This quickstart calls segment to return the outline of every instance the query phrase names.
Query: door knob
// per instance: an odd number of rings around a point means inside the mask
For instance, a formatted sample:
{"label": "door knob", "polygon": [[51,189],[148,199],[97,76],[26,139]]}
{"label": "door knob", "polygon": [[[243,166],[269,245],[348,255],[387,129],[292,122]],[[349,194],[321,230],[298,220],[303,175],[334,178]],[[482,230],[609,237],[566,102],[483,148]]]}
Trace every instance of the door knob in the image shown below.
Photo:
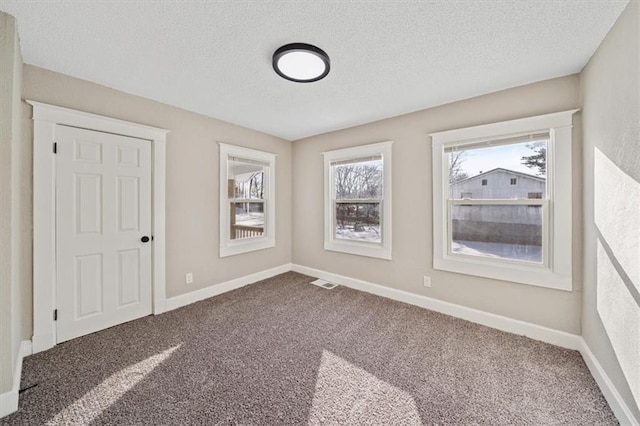
{"label": "door knob", "polygon": [[150,241],[150,238],[148,236],[144,236],[141,238],[141,242],[146,243]]}

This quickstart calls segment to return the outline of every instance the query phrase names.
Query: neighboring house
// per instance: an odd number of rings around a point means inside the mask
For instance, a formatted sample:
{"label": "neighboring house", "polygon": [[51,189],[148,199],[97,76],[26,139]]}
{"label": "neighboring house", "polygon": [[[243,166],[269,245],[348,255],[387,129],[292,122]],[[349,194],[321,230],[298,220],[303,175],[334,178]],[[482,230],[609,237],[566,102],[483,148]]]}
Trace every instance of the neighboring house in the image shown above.
{"label": "neighboring house", "polygon": [[454,183],[450,186],[452,193],[452,198],[459,199],[463,198],[476,199],[486,199],[541,198],[545,197],[546,187],[546,178],[502,168],[497,168]]}
{"label": "neighboring house", "polygon": [[[343,424],[640,424],[640,133],[640,0],[493,2],[343,2],[337,7],[326,2],[175,2],[37,1],[1,0],[0,13],[0,424]],[[452,154],[534,143],[548,137],[549,172],[545,177],[520,164],[521,155],[541,152],[513,149],[511,166],[524,172],[484,165],[472,168],[474,176],[450,183],[445,172]],[[306,75],[319,67],[330,73],[324,81],[279,79],[288,63]],[[282,43],[307,41],[322,46],[284,58]],[[359,172],[345,183],[363,184],[352,191],[338,189],[348,169]]]}
{"label": "neighboring house", "polygon": [[[539,206],[473,205],[458,205],[452,209],[453,239],[457,241],[473,241],[490,242],[509,245],[516,244],[540,246],[542,242],[542,211]],[[544,198],[546,189],[546,178],[502,168],[497,168],[454,183],[450,186],[452,199],[539,199]]]}

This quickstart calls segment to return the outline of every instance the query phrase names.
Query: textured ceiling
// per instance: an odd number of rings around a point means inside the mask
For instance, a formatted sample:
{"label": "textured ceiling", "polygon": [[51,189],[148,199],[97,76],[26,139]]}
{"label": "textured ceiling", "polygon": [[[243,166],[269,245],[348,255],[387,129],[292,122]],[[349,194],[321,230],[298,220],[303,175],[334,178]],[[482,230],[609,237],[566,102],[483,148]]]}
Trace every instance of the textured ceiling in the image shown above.
{"label": "textured ceiling", "polygon": [[[17,17],[25,62],[292,140],[372,121],[515,86],[579,72],[627,4],[628,0],[372,1],[311,2],[273,1],[230,2],[161,1],[0,1],[0,9]],[[271,68],[272,51],[289,42],[304,42],[317,45],[329,54],[332,62],[329,77],[311,85],[289,82],[277,76]]]}

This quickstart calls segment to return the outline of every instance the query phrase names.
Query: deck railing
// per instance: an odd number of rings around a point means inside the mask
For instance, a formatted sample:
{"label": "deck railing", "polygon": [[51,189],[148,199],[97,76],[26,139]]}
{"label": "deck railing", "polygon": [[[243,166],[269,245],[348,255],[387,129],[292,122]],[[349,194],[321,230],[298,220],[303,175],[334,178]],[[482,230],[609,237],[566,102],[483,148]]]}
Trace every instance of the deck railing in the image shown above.
{"label": "deck railing", "polygon": [[261,227],[233,224],[235,225],[231,225],[231,233],[232,239],[239,239],[257,237],[262,236],[264,232],[264,227],[260,226]]}

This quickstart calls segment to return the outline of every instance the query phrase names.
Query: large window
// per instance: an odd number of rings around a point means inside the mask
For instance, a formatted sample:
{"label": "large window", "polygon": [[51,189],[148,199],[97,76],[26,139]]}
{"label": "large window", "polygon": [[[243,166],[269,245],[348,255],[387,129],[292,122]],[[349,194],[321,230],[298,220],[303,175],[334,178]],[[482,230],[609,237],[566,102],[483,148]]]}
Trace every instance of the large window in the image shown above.
{"label": "large window", "polygon": [[325,171],[325,249],[372,257],[391,259],[391,142],[375,144],[339,150],[324,153]]}
{"label": "large window", "polygon": [[275,246],[275,155],[268,153],[220,143],[220,257],[222,257]]}
{"label": "large window", "polygon": [[[456,254],[516,261],[542,265],[548,265],[548,198],[541,195],[547,194],[546,161],[547,146],[550,136],[549,131],[537,134],[529,134],[494,140],[485,140],[467,144],[446,146],[444,150],[448,163],[447,227],[449,231],[448,240],[450,252]],[[533,201],[528,201],[529,191],[540,191],[541,197]],[[518,177],[521,185],[516,185]],[[460,192],[463,196],[457,197]]]}
{"label": "large window", "polygon": [[574,111],[559,113],[433,134],[434,224],[434,268],[450,271],[567,290],[571,290],[571,117]]}

